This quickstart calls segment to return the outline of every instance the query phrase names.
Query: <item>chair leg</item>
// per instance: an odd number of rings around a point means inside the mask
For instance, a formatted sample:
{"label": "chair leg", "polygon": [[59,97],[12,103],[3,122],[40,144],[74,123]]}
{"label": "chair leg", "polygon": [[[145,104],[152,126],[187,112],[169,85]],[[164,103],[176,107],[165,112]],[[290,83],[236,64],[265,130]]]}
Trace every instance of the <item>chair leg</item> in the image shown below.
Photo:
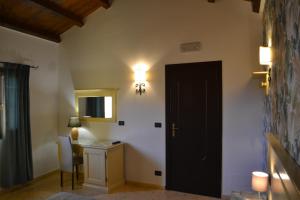
{"label": "chair leg", "polygon": [[63,186],[63,171],[60,171],[60,182],[61,180],[60,184],[62,188]]}
{"label": "chair leg", "polygon": [[78,183],[79,176],[78,165],[76,165],[76,175],[77,181]]}
{"label": "chair leg", "polygon": [[72,190],[74,190],[74,165],[72,168]]}

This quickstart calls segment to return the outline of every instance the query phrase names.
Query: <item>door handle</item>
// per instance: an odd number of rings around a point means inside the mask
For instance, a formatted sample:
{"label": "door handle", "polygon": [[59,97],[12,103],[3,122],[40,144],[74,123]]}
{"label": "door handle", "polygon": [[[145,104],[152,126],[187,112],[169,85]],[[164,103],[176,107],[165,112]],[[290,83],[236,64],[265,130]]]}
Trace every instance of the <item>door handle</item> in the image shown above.
{"label": "door handle", "polygon": [[175,137],[176,135],[176,130],[180,129],[178,127],[177,129],[175,123],[172,123],[171,131],[172,133],[172,137]]}

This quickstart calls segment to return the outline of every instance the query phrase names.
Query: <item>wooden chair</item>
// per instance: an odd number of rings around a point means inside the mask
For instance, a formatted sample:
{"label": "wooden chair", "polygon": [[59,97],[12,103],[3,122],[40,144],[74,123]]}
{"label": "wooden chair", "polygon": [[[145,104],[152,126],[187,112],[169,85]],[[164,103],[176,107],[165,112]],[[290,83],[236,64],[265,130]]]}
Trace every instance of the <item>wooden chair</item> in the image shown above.
{"label": "wooden chair", "polygon": [[74,188],[74,167],[76,171],[77,180],[78,182],[78,166],[81,164],[83,164],[83,157],[75,153],[74,152],[72,146],[70,137],[63,136],[59,136],[58,145],[59,143],[59,151],[58,149],[59,157],[60,170],[61,180],[61,187],[63,187],[63,173],[66,172],[72,173],[72,191]]}

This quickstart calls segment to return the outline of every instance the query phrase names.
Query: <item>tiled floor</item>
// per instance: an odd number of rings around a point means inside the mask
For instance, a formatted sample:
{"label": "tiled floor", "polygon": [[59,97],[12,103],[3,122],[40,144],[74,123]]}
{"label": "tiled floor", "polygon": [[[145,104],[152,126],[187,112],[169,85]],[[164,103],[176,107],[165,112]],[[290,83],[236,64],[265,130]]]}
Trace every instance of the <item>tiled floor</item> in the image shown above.
{"label": "tiled floor", "polygon": [[94,198],[97,200],[219,200],[215,198],[214,198],[197,195],[183,193],[179,192],[162,190],[153,190],[151,191],[144,191],[130,192],[118,193],[110,194],[95,196]]}
{"label": "tiled floor", "polygon": [[60,176],[58,172],[56,172],[35,181],[22,187],[16,188],[12,190],[8,191],[4,191],[0,192],[0,200],[45,200],[50,196],[56,193],[61,192],[70,192],[81,195],[86,196],[92,197],[98,200],[160,200],[215,200],[217,199],[205,197],[197,195],[193,195],[176,192],[161,190],[151,187],[147,186],[140,186],[129,184],[123,186],[113,191],[113,194],[105,194],[95,189],[90,189],[82,187],[82,177],[77,185],[75,183],[75,190],[71,191],[71,186],[70,175],[66,174],[63,188],[60,187]]}
{"label": "tiled floor", "polygon": [[[48,175],[42,178],[36,180],[22,187],[18,187],[12,190],[0,192],[0,200],[42,200],[46,199],[50,196],[58,192],[72,192],[71,185],[71,175],[69,174],[65,174],[64,177],[64,186],[62,189],[60,186],[60,176],[59,172],[55,172]],[[103,193],[96,191],[98,190],[93,190],[87,189],[82,187],[82,177],[81,179],[80,177],[78,185],[75,181],[75,188],[74,193],[89,195],[93,196],[96,195],[102,194]]]}

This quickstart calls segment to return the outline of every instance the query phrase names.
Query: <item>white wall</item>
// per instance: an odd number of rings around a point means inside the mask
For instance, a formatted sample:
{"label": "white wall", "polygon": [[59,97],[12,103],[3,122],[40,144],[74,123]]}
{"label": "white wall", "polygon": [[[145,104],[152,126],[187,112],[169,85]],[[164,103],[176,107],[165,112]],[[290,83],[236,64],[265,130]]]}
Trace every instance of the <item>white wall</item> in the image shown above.
{"label": "white wall", "polygon": [[[74,27],[63,35],[63,41],[60,47],[60,58],[62,67],[60,73],[60,108],[59,129],[61,134],[66,134],[70,131],[66,127],[68,117],[74,113],[73,89],[110,88],[119,88],[118,99],[118,120],[125,120],[125,127],[112,123],[87,123],[81,130],[81,137],[112,138],[121,140],[127,143],[126,154],[126,176],[127,180],[163,185],[165,184],[165,126],[160,129],[154,128],[154,122],[165,122],[165,79],[164,68],[165,64],[219,60],[223,60],[223,193],[228,194],[233,190],[250,190],[251,171],[260,169],[262,160],[262,125],[263,91],[258,88],[258,81],[252,79],[251,73],[255,68],[259,68],[257,55],[261,37],[261,19],[259,15],[252,12],[250,2],[235,0],[219,0],[212,4],[204,0],[138,0],[115,0],[109,10],[99,9],[89,16],[84,27],[80,28]],[[146,95],[135,95],[132,66],[139,61],[144,61],[150,66],[149,75],[149,84]],[[185,53],[180,53],[179,48],[181,42],[201,41],[202,47],[201,52]],[[162,170],[163,176],[159,177],[154,176],[155,169]]]}
{"label": "white wall", "polygon": [[57,137],[58,129],[57,116],[58,118],[58,46],[57,44],[7,29],[0,27],[0,61],[13,62],[39,66],[37,70],[30,69],[30,111],[32,142],[34,177],[37,177],[51,171],[56,170],[58,166],[56,148],[55,142]]}

